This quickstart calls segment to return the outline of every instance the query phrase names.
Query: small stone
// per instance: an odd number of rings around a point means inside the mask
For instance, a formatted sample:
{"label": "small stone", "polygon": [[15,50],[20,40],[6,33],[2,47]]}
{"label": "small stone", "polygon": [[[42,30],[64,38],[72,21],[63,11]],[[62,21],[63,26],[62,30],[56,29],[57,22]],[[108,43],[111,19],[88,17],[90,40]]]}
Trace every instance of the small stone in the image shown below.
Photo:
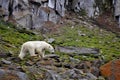
{"label": "small stone", "polygon": [[64,67],[67,68],[72,69],[74,67],[72,65],[68,64],[64,64]]}
{"label": "small stone", "polygon": [[21,66],[19,66],[18,65],[17,70],[21,72],[25,72]]}
{"label": "small stone", "polygon": [[54,65],[57,67],[62,67],[62,63],[55,63]]}
{"label": "small stone", "polygon": [[4,59],[2,59],[1,62],[5,64],[9,65],[13,62],[9,61],[8,61]]}
{"label": "small stone", "polygon": [[53,38],[49,38],[47,42],[50,43],[52,43],[56,40]]}
{"label": "small stone", "polygon": [[[30,80],[27,75],[26,73],[21,72],[13,70],[0,69],[0,80]],[[6,74],[7,74],[7,75],[6,76]]]}
{"label": "small stone", "polygon": [[94,75],[98,77],[100,74],[99,75],[100,71],[99,68],[95,67],[91,67],[90,70],[90,72]]}
{"label": "small stone", "polygon": [[34,63],[35,62],[29,61],[27,63],[26,61],[26,66],[32,66]]}
{"label": "small stone", "polygon": [[81,62],[79,61],[81,60],[77,59],[70,57],[70,61],[76,63]]}
{"label": "small stone", "polygon": [[20,58],[16,57],[8,57],[7,60],[9,61],[13,61],[17,63],[18,63],[22,60]]}
{"label": "small stone", "polygon": [[104,80],[106,79],[102,76],[100,76],[99,75],[98,80]]}
{"label": "small stone", "polygon": [[87,73],[86,75],[88,76],[88,79],[93,80],[97,80],[97,77],[95,76],[91,73]]}

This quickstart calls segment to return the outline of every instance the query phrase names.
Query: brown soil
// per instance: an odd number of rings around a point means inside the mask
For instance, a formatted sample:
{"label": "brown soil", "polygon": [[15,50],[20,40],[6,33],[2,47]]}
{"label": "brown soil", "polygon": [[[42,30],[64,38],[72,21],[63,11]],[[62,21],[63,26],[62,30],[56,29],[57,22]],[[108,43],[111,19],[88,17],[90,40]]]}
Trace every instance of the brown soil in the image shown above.
{"label": "brown soil", "polygon": [[98,25],[100,25],[101,28],[104,28],[117,34],[120,34],[120,28],[118,27],[118,23],[117,22],[114,18],[114,17],[111,12],[107,11],[109,12],[106,12],[100,15],[96,20]]}

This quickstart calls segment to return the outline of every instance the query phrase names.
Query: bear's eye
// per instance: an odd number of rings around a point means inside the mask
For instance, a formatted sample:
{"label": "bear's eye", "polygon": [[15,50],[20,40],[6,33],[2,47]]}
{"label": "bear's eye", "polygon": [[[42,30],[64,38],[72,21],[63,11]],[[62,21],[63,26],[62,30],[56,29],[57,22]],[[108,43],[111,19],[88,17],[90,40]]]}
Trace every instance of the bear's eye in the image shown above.
{"label": "bear's eye", "polygon": [[38,52],[35,52],[35,54],[38,54]]}

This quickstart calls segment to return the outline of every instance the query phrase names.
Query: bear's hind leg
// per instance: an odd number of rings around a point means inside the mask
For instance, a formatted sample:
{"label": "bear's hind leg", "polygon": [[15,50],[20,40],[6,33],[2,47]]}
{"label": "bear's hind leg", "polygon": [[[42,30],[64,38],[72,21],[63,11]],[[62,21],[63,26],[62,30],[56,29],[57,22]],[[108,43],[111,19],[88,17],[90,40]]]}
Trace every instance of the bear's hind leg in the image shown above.
{"label": "bear's hind leg", "polygon": [[23,59],[25,57],[26,51],[23,45],[20,52],[20,53],[18,57],[21,59]]}

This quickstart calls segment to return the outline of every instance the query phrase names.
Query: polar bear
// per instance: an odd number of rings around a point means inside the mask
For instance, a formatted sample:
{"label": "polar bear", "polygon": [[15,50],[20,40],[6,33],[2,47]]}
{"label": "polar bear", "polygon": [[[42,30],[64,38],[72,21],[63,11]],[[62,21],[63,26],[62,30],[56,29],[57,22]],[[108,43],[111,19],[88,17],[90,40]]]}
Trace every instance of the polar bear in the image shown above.
{"label": "polar bear", "polygon": [[[54,53],[54,48],[52,47],[53,46],[44,41],[29,41],[24,43],[24,44],[22,45],[21,50],[19,56],[18,56],[20,59],[23,59],[28,51],[30,53],[30,56],[39,56],[40,58],[43,58],[45,55],[44,55],[45,54],[45,50],[46,50],[52,53]],[[38,53],[36,54],[36,53]],[[37,55],[37,54],[39,54]]]}

